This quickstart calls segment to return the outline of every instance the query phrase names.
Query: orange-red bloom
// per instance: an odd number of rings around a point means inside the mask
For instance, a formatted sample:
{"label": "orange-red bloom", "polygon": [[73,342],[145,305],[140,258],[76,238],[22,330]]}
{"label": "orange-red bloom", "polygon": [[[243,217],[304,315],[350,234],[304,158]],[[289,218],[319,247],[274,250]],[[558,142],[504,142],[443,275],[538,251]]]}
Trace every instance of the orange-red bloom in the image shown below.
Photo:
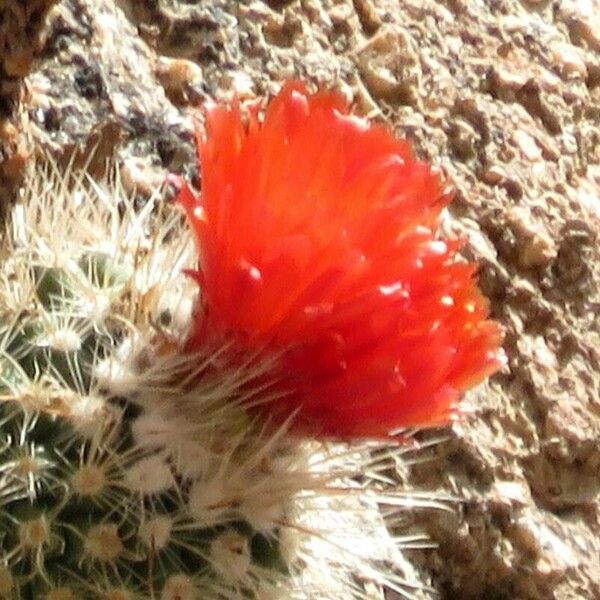
{"label": "orange-red bloom", "polygon": [[414,157],[407,142],[394,139],[388,131],[351,115],[344,101],[334,93],[309,94],[303,85],[290,82],[270,104],[262,116],[257,109],[244,115],[238,104],[208,108],[206,140],[197,140],[202,179],[201,198],[184,185],[179,196],[198,241],[200,270],[197,275],[202,291],[192,346],[217,338],[234,339],[239,349],[268,348],[281,353],[279,377],[288,394],[264,408],[278,420],[297,410],[294,426],[302,432],[343,437],[384,437],[399,427],[446,424],[461,393],[498,369],[503,362],[501,326],[488,319],[488,305],[474,283],[475,265],[455,261],[458,243],[439,240],[436,233],[441,211],[449,201],[440,176]]}

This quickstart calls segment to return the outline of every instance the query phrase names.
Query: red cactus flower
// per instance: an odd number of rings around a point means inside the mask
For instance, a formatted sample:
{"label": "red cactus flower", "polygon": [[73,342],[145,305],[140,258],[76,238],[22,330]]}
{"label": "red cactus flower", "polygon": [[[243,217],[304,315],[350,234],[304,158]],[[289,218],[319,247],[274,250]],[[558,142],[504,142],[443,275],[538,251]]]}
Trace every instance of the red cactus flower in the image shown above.
{"label": "red cactus flower", "polygon": [[474,283],[475,266],[456,260],[458,243],[439,240],[436,233],[441,211],[450,200],[440,177],[426,164],[416,160],[407,142],[395,139],[387,130],[351,115],[344,101],[334,93],[309,94],[302,84],[290,82],[260,115],[257,109],[244,115],[236,101],[231,107],[215,106],[208,109],[206,139],[197,138],[202,180],[202,196],[197,196],[184,184],[179,196],[197,239],[200,266],[196,276],[203,290],[190,345],[195,346],[216,338],[233,338],[241,349],[268,348],[281,353],[279,376],[287,394],[264,409],[278,420],[296,411],[295,427],[300,432],[339,437],[385,437],[400,427],[447,424],[461,393],[498,369],[503,363],[501,326],[488,319],[488,305]]}

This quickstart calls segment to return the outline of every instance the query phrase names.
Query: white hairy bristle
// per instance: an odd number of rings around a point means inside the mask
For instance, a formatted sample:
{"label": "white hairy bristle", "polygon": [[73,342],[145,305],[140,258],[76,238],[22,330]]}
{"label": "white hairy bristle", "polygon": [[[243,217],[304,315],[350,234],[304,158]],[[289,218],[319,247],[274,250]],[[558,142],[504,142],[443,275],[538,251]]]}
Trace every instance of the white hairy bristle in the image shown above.
{"label": "white hairy bristle", "polygon": [[75,352],[79,350],[82,342],[80,334],[76,331],[71,329],[58,329],[50,334],[46,339],[46,344],[52,349],[64,352]]}
{"label": "white hairy bristle", "polygon": [[196,600],[199,598],[197,589],[192,581],[188,576],[181,574],[177,574],[169,577],[165,583],[160,596],[160,600]]}
{"label": "white hairy bristle", "polygon": [[118,525],[111,523],[101,523],[90,528],[84,538],[84,549],[89,558],[104,563],[116,563],[119,559],[124,550],[124,546],[118,530]]}
{"label": "white hairy bristle", "polygon": [[192,480],[199,479],[206,475],[214,464],[219,459],[217,455],[204,445],[196,441],[183,439],[177,442],[169,444],[168,448],[177,473],[183,478],[187,480]]}
{"label": "white hairy bristle", "polygon": [[103,593],[99,596],[100,600],[135,600],[135,597],[133,593],[125,589],[113,588]]}
{"label": "white hairy bristle", "polygon": [[104,397],[94,393],[85,395],[73,394],[72,399],[68,406],[68,411],[65,416],[69,417],[79,435],[85,438],[90,439],[102,434],[109,424],[120,421],[120,412],[114,407],[109,404]]}
{"label": "white hairy bristle", "polygon": [[76,597],[74,593],[69,587],[61,587],[50,590],[45,597],[45,600],[76,600]]}
{"label": "white hairy bristle", "polygon": [[121,396],[126,397],[137,391],[139,380],[135,372],[131,370],[127,364],[114,357],[109,357],[96,362],[93,373],[96,381],[99,388],[106,391],[113,396]]}
{"label": "white hairy bristle", "polygon": [[153,495],[162,493],[167,491],[173,487],[174,481],[172,473],[169,467],[163,459],[157,455],[153,455],[142,459],[130,466],[125,473],[124,479],[126,484],[130,489],[143,495]]}
{"label": "white hairy bristle", "polygon": [[42,516],[22,523],[19,526],[19,537],[21,545],[25,548],[32,550],[36,550],[49,543],[50,539],[49,523],[43,515]]}
{"label": "white hairy bristle", "polygon": [[155,551],[159,551],[165,548],[170,541],[173,528],[173,523],[172,519],[166,516],[159,515],[154,517],[147,521],[141,524],[138,533],[139,537],[146,547]]}
{"label": "white hairy bristle", "polygon": [[227,483],[224,478],[216,477],[211,480],[198,480],[191,489],[189,499],[189,512],[199,526],[204,527],[210,526],[227,521],[226,516],[237,500],[235,496],[228,493]]}
{"label": "white hairy bristle", "polygon": [[182,438],[181,431],[173,421],[165,417],[163,413],[157,410],[152,411],[147,410],[138,417],[133,423],[131,428],[136,444],[141,448],[148,450],[155,450],[165,448],[171,444],[175,443]]}
{"label": "white hairy bristle", "polygon": [[252,563],[252,559],[247,538],[234,530],[226,530],[215,538],[211,544],[210,551],[210,561],[212,566],[221,576],[226,581],[235,585],[241,583],[247,579]]}
{"label": "white hairy bristle", "polygon": [[96,497],[100,496],[107,486],[107,478],[105,470],[105,465],[99,464],[83,464],[75,470],[71,478],[71,485],[74,493],[84,497]]}

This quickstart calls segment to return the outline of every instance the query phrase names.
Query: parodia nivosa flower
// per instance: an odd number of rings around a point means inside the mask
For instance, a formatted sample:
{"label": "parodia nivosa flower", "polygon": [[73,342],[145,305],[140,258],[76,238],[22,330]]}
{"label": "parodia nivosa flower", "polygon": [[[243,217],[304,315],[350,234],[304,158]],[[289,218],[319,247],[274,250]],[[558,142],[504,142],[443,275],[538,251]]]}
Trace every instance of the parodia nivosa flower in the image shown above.
{"label": "parodia nivosa flower", "polygon": [[446,424],[462,392],[498,369],[503,363],[501,326],[488,319],[488,304],[474,283],[475,265],[457,260],[458,242],[439,239],[437,232],[441,211],[450,200],[442,179],[429,165],[415,159],[408,142],[395,139],[387,130],[354,116],[339,95],[326,92],[310,94],[301,83],[289,83],[261,114],[257,109],[244,113],[238,104],[206,108],[206,136],[197,141],[203,188],[198,197],[184,184],[179,196],[198,241],[200,297],[191,347],[217,340],[230,341],[239,349],[278,353],[277,377],[284,393],[264,408],[277,421],[297,412],[293,425],[299,432],[338,437],[384,437],[400,427]]}

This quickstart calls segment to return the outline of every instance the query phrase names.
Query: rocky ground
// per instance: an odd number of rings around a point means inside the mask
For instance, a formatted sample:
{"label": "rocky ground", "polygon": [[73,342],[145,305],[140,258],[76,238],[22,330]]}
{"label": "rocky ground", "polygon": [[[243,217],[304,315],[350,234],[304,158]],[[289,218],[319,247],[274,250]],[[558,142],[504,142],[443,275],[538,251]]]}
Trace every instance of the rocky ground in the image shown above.
{"label": "rocky ground", "polygon": [[399,134],[412,139],[419,154],[443,168],[457,189],[446,228],[467,240],[465,254],[481,262],[481,285],[492,302],[494,316],[507,326],[508,368],[468,398],[466,419],[449,432],[447,441],[415,455],[428,460],[399,466],[398,475],[404,487],[438,492],[454,499],[455,511],[416,514],[410,527],[428,532],[438,548],[410,552],[424,582],[445,599],[600,599],[600,150],[600,2],[596,0],[545,1],[531,0],[326,0],[264,1],[208,0],[59,0],[50,11],[45,29],[43,17],[53,1],[4,0],[0,7],[0,181],[6,198],[16,189],[23,165],[42,152],[66,162],[76,151],[80,163],[96,148],[90,169],[99,174],[110,156],[117,158],[125,184],[143,196],[173,171],[196,177],[192,132],[198,105],[202,100],[263,97],[277,90],[284,79],[299,77],[316,85],[340,89],[360,113],[385,122]]}

